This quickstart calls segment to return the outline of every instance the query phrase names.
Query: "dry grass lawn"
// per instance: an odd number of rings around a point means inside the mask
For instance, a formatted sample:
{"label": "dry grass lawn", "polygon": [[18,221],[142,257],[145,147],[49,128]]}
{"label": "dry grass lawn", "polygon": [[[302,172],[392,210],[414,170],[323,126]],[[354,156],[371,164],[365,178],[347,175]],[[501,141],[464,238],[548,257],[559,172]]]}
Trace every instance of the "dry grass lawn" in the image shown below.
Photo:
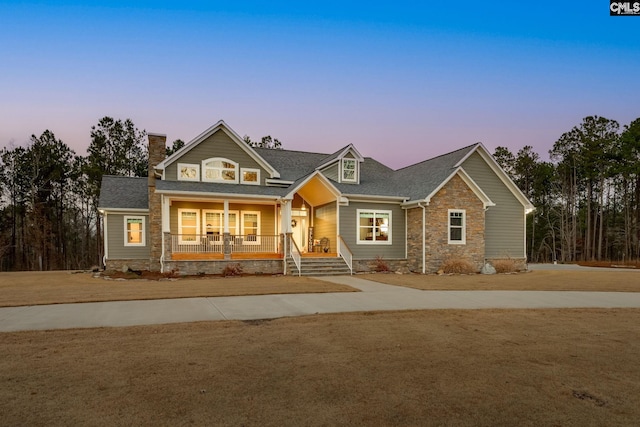
{"label": "dry grass lawn", "polygon": [[353,288],[305,277],[283,276],[253,276],[224,278],[220,277],[186,278],[173,281],[138,280],[108,280],[93,277],[88,273],[75,274],[67,271],[47,272],[0,272],[0,307],[65,303],[176,298],[303,293],[344,292],[358,291]]}
{"label": "dry grass lawn", "polygon": [[529,272],[513,274],[481,275],[477,274],[469,275],[430,275],[408,274],[404,275],[392,274],[370,274],[358,276],[370,280],[393,285],[409,287],[424,290],[528,290],[551,291],[597,291],[620,292],[640,292],[640,271],[601,271],[538,270]]}
{"label": "dry grass lawn", "polygon": [[326,425],[464,425],[483,426],[506,425],[638,425],[640,421],[640,327],[640,309],[570,309],[564,310],[492,310],[389,312],[329,315],[247,322],[231,321],[139,327],[0,333],[0,425],[171,425],[303,426]]}

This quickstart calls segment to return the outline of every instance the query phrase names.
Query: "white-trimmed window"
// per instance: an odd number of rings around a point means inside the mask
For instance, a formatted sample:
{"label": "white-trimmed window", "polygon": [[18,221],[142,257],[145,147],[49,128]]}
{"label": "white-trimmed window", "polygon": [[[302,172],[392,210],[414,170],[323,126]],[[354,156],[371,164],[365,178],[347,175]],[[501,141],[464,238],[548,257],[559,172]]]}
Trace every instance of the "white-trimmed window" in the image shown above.
{"label": "white-trimmed window", "polygon": [[392,222],[392,211],[388,210],[364,210],[358,209],[357,213],[358,229],[357,244],[392,244],[391,226]]}
{"label": "white-trimmed window", "polygon": [[466,244],[466,210],[450,209],[448,211],[448,244]]}
{"label": "white-trimmed window", "polygon": [[241,223],[242,227],[242,233],[244,237],[244,242],[251,244],[259,244],[260,228],[260,211],[244,211],[241,213],[242,219]]}
{"label": "white-trimmed window", "polygon": [[145,216],[124,216],[124,246],[146,246],[145,223]]}
{"label": "white-trimmed window", "polygon": [[241,171],[241,184],[260,185],[260,169],[242,168]]}
{"label": "white-trimmed window", "polygon": [[358,179],[357,174],[357,160],[348,158],[343,158],[341,164],[342,162],[342,182],[357,182]]}
{"label": "white-trimmed window", "polygon": [[196,209],[178,209],[178,224],[179,244],[194,244],[198,243],[199,229],[199,225],[200,221],[199,217],[200,211]]}
{"label": "white-trimmed window", "polygon": [[[203,210],[203,234],[205,234],[210,243],[214,244],[217,242],[221,242],[224,231],[224,211],[220,210]],[[229,233],[233,236],[238,234],[238,211],[229,211]]]}
{"label": "white-trimmed window", "polygon": [[177,178],[182,181],[200,181],[200,165],[195,164],[178,163],[177,168],[178,173]]}
{"label": "white-trimmed window", "polygon": [[209,182],[238,183],[239,168],[237,163],[225,158],[213,158],[202,161],[202,181]]}

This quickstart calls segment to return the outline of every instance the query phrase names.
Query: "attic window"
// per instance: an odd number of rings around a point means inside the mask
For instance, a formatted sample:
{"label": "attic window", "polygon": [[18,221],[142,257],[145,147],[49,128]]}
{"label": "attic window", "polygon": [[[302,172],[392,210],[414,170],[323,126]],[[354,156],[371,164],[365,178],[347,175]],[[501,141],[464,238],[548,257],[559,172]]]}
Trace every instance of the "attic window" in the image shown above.
{"label": "attic window", "polygon": [[355,159],[350,159],[346,158],[342,160],[342,182],[357,182],[357,163]]}
{"label": "attic window", "polygon": [[238,164],[228,159],[222,158],[213,158],[202,161],[202,180],[206,182],[238,183]]}

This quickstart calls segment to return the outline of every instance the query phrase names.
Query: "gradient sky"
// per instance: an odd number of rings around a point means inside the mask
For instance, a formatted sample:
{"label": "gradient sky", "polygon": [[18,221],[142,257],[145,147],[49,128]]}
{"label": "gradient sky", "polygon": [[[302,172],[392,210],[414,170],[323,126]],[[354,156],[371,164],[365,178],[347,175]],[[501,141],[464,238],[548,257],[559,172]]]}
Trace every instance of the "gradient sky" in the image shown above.
{"label": "gradient sky", "polygon": [[528,2],[330,1],[261,2],[257,1],[0,1],[0,146],[26,144],[31,136],[49,129],[79,154],[86,154],[91,126],[104,116],[132,120],[140,129],[166,134],[169,142],[179,138],[188,141],[222,118],[238,133],[257,139],[268,134],[281,140],[285,149],[332,152],[351,142],[362,152],[396,169],[479,141],[492,152],[498,145],[508,146],[514,151],[528,144],[545,158],[554,141],[588,115],[600,115],[627,124],[640,116],[640,17],[609,17],[609,4],[606,0],[571,2],[545,1]]}

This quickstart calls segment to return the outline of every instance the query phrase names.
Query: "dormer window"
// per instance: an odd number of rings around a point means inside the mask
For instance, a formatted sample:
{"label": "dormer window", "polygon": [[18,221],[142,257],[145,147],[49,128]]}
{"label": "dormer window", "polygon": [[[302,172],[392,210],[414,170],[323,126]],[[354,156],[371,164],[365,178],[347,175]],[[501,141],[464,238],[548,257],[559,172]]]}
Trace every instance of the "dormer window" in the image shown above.
{"label": "dormer window", "polygon": [[207,182],[238,183],[238,164],[228,159],[222,158],[213,158],[202,161],[202,180]]}
{"label": "dormer window", "polygon": [[357,171],[357,162],[355,159],[345,158],[342,161],[342,182],[358,182]]}

